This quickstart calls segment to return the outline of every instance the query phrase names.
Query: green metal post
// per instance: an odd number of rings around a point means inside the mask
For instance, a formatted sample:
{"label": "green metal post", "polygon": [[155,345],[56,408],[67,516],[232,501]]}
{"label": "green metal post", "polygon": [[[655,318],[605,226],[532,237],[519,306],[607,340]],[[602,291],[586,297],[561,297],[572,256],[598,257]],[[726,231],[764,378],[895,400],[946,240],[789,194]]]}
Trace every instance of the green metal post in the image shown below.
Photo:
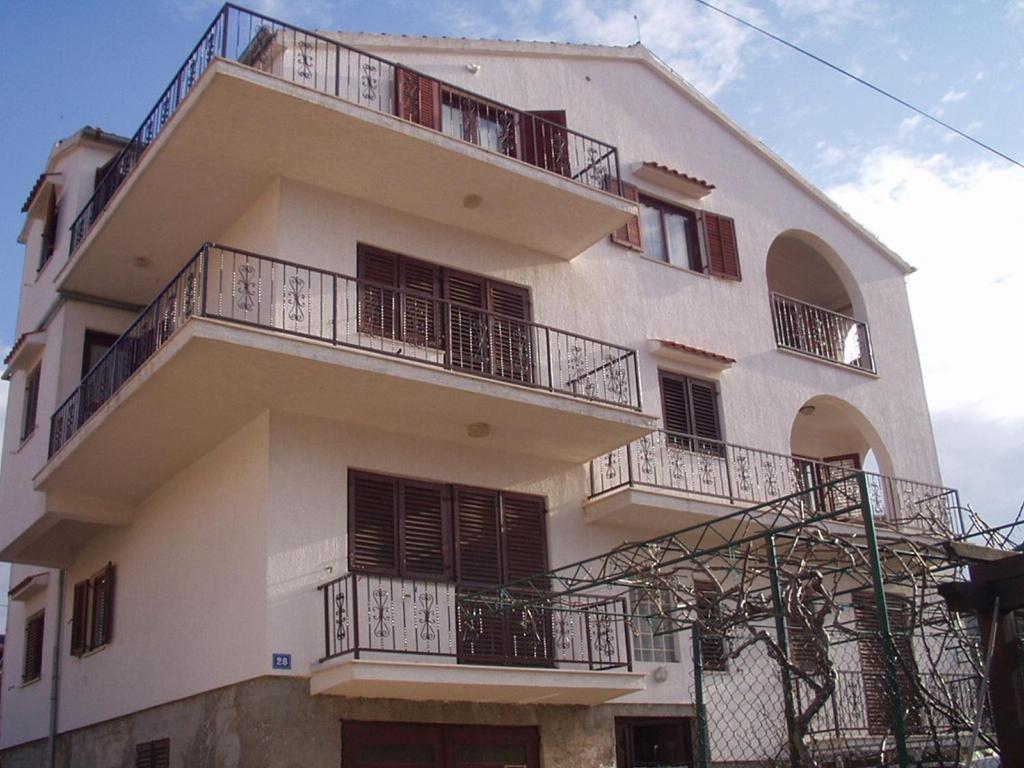
{"label": "green metal post", "polygon": [[695,623],[692,628],[692,646],[693,652],[695,705],[697,726],[697,745],[696,764],[697,768],[710,768],[710,754],[706,710],[704,701],[701,638],[701,631],[699,625]]}
{"label": "green metal post", "polygon": [[886,600],[882,567],[879,555],[875,525],[868,493],[866,476],[861,472],[857,476],[866,541],[870,557],[873,584],[883,648],[887,682],[889,689],[898,764],[902,768],[910,768],[910,762],[906,739],[906,729],[897,663],[897,650],[893,639]]}
{"label": "green metal post", "polygon": [[[778,645],[786,661],[790,658],[789,651],[788,633],[785,615],[786,614],[779,577],[775,535],[768,535],[767,540],[767,553],[773,603],[775,611],[775,622]],[[784,663],[781,666],[785,713],[789,743],[790,761],[791,768],[800,768],[800,735],[797,727],[792,676],[788,665]]]}

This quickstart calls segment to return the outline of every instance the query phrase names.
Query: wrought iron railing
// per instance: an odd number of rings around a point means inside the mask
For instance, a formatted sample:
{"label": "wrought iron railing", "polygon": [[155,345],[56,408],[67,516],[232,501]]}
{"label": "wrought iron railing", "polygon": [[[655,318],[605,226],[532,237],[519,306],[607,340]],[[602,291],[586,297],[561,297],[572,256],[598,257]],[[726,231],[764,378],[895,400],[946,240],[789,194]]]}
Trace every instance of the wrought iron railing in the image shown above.
{"label": "wrought iron railing", "polygon": [[875,372],[875,363],[867,324],[837,312],[773,292],[772,297],[772,308],[776,342],[780,347],[804,353],[854,368]]}
{"label": "wrought iron railing", "polygon": [[[860,502],[855,470],[849,467],[794,457],[789,455],[676,433],[658,430],[591,462],[590,468],[591,497],[627,486],[645,486],[723,499],[733,503],[763,503],[846,478],[850,481],[830,485],[827,493],[809,494],[805,503],[812,507],[808,512],[830,511]],[[957,490],[864,471],[872,510],[879,521],[944,532],[961,529]]]}
{"label": "wrought iron railing", "polygon": [[464,373],[638,410],[641,406],[636,352],[627,348],[520,319],[431,296],[209,243],[202,248],[87,374],[51,418],[50,455],[54,455],[102,405],[193,315],[263,328],[341,346],[355,347]]}
{"label": "wrought iron railing", "polygon": [[591,670],[632,669],[631,643],[627,618],[629,612],[625,597],[573,596],[555,598],[537,607],[497,610],[488,600],[478,599],[449,582],[365,574],[347,574],[319,587],[323,598],[324,649],[321,661],[348,655],[358,659],[369,654],[386,657],[395,654],[424,657],[444,657],[463,663],[559,667],[585,667]]}
{"label": "wrought iron railing", "polygon": [[165,127],[212,62],[219,56],[327,95],[414,122],[497,153],[529,163],[591,187],[618,192],[619,166],[616,148],[544,117],[494,101],[320,35],[227,3],[223,6],[141,125],[99,181],[93,195],[71,226],[70,252],[74,253],[122,184],[138,164],[144,152]]}

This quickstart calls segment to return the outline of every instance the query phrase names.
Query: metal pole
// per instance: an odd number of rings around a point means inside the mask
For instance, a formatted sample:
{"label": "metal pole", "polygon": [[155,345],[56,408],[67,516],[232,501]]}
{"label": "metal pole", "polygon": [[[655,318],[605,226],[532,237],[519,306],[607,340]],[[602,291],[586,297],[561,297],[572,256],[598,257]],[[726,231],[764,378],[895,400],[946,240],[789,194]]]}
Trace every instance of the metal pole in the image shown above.
{"label": "metal pole", "polygon": [[996,637],[999,625],[999,607],[1000,599],[997,594],[994,601],[992,621],[990,627],[987,652],[982,679],[979,683],[975,711],[975,715],[965,768],[969,768],[972,764],[979,734],[985,699],[987,691],[992,659],[994,654]]}
{"label": "metal pole", "polygon": [[906,739],[906,729],[899,677],[896,661],[897,653],[891,630],[887,606],[882,568],[879,556],[875,523],[868,494],[867,482],[863,471],[856,475],[860,495],[865,537],[869,553],[872,579],[882,641],[887,682],[889,690],[898,763],[901,768],[909,768],[910,762]]}
{"label": "metal pole", "polygon": [[65,571],[62,567],[58,574],[56,619],[54,627],[53,657],[51,661],[51,691],[50,700],[49,727],[47,747],[48,768],[55,768],[56,763],[60,681],[60,665],[62,638]]}
{"label": "metal pole", "polygon": [[694,623],[692,630],[692,650],[694,670],[694,683],[695,705],[697,728],[697,749],[696,762],[697,768],[710,768],[710,751],[708,741],[708,733],[706,712],[704,700],[701,640],[701,632],[699,624]]}
{"label": "metal pole", "polygon": [[778,574],[778,566],[775,535],[768,535],[767,540],[767,554],[773,604],[775,611],[775,623],[778,644],[784,659],[781,665],[785,712],[790,752],[790,765],[794,768],[800,768],[800,735],[797,727],[794,701],[792,676],[788,665],[789,655],[788,634],[782,592]]}

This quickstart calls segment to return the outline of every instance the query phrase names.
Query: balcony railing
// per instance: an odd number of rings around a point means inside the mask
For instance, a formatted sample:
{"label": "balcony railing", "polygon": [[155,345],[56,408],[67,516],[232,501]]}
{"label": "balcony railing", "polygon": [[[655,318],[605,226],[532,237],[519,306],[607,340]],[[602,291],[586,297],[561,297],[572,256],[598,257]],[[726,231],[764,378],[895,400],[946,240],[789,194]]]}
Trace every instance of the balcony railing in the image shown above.
{"label": "balcony railing", "polygon": [[[849,467],[803,459],[779,453],[665,431],[656,431],[593,461],[590,466],[591,498],[622,487],[649,487],[726,500],[731,503],[758,504],[848,478],[808,501],[810,512],[840,509],[860,501],[856,470]],[[945,533],[952,529],[961,530],[958,492],[953,489],[863,471],[867,483],[869,498],[875,518],[888,524]]]}
{"label": "balcony railing", "polygon": [[138,165],[147,148],[163,130],[212,62],[219,56],[327,95],[401,118],[599,189],[617,191],[618,159],[616,147],[573,130],[543,116],[510,107],[319,35],[230,4],[224,5],[133,136],[112,163],[90,199],[71,226],[70,252],[75,252],[118,189]]}
{"label": "balcony railing", "polygon": [[348,574],[319,587],[323,597],[324,649],[321,661],[349,655],[357,659],[370,654],[387,657],[397,653],[405,657],[444,657],[460,663],[583,668],[595,670],[632,669],[630,637],[626,617],[630,614],[624,597],[571,596],[554,599],[536,607],[498,611],[447,582],[374,575]]}
{"label": "balcony railing", "polygon": [[569,395],[577,398],[641,410],[637,356],[634,350],[520,319],[418,293],[209,243],[202,248],[120,337],[52,416],[49,453],[52,457],[108,399],[194,315],[271,330],[339,346],[354,347],[482,377]]}
{"label": "balcony railing", "polygon": [[868,328],[867,324],[847,316],[800,300],[773,293],[772,298],[773,320],[777,344],[783,348],[793,350],[854,368],[876,372]]}

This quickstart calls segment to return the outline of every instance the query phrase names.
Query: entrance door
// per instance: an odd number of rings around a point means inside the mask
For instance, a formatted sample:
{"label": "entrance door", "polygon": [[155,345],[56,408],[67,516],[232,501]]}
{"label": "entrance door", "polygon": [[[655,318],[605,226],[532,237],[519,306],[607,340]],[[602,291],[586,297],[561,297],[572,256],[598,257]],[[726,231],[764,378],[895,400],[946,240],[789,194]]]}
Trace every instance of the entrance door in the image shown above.
{"label": "entrance door", "polygon": [[354,722],[343,722],[342,727],[342,768],[539,768],[539,737],[536,728],[456,725]]}
{"label": "entrance door", "polygon": [[691,768],[693,764],[691,740],[691,720],[687,718],[615,718],[617,768]]}

